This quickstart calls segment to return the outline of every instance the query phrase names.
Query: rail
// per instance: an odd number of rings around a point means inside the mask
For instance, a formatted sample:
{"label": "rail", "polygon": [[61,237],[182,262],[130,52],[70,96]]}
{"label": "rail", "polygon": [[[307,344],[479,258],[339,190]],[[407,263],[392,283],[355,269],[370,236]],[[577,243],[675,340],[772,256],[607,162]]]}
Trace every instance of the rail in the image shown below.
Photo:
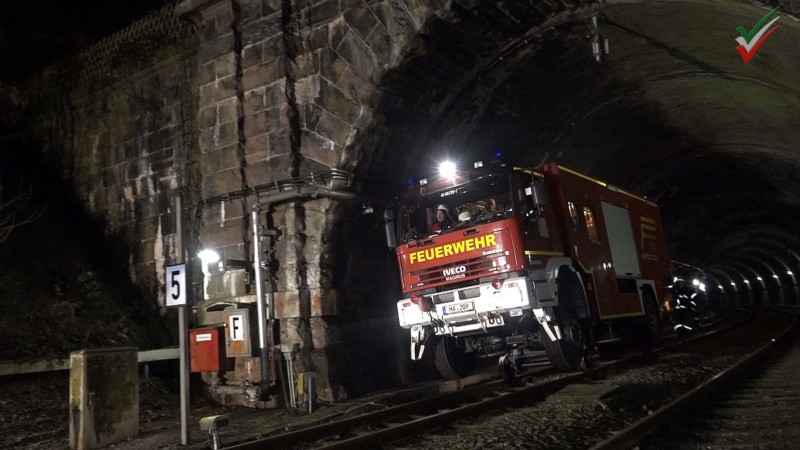
{"label": "rail", "polygon": [[[50,372],[65,370],[69,370],[70,366],[70,356],[62,358],[43,359],[28,361],[8,361],[0,362],[0,376],[19,375],[26,374]],[[158,361],[178,359],[180,350],[176,347],[138,351],[138,361],[140,364]]]}

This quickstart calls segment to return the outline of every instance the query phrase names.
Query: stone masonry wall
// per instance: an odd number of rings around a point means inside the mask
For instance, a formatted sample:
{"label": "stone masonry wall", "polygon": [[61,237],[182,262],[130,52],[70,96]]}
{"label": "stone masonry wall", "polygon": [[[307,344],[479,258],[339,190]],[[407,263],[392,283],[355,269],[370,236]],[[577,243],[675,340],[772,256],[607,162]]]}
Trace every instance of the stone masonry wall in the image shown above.
{"label": "stone masonry wall", "polygon": [[[356,170],[361,146],[379,97],[376,87],[383,72],[399,63],[409,39],[431,11],[431,6],[400,2],[233,0],[184,1],[177,9],[198,27],[199,146],[202,157],[202,197],[213,200],[203,210],[199,236],[200,245],[216,248],[228,258],[252,260],[250,212],[255,201],[252,190],[271,182],[337,169]],[[281,319],[279,344],[299,347],[298,370],[318,372],[321,399],[341,399],[353,388],[347,380],[353,357],[352,340],[342,338],[353,325],[340,315],[343,304],[360,296],[347,297],[335,268],[345,256],[333,250],[331,230],[339,230],[354,212],[337,200],[323,199],[276,205],[262,217],[263,225],[270,224],[281,233],[273,244],[278,267],[274,294],[277,318]],[[218,282],[205,292],[208,304],[225,300],[241,304],[255,301],[252,291]],[[207,315],[206,322],[218,320],[215,315]],[[220,280],[226,275],[210,274]]]}
{"label": "stone masonry wall", "polygon": [[179,194],[184,196],[184,204],[196,201],[198,180],[192,175],[196,170],[195,142],[196,92],[194,85],[196,66],[190,28],[175,18],[170,7],[150,15],[78,55],[50,68],[28,87],[34,96],[38,117],[37,127],[47,155],[60,166],[91,213],[105,220],[107,234],[116,238],[120,251],[128,252],[120,258],[129,260],[130,279],[164,307],[164,267],[175,262],[180,253],[176,245],[177,230],[175,200]]}

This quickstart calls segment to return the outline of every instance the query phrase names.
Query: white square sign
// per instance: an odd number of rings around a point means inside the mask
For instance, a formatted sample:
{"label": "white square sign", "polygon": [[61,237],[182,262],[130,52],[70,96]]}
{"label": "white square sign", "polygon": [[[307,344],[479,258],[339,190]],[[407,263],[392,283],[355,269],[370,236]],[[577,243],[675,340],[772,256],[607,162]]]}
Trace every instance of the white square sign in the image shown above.
{"label": "white square sign", "polygon": [[166,267],[166,279],[165,283],[166,287],[166,307],[187,305],[187,296],[186,292],[187,288],[186,266],[185,263]]}

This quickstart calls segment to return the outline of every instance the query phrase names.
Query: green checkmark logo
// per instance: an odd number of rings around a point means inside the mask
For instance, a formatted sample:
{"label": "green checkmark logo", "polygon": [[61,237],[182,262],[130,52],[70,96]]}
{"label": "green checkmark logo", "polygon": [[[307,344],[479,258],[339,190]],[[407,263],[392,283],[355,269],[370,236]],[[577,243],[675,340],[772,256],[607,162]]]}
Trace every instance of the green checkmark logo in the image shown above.
{"label": "green checkmark logo", "polygon": [[749,32],[742,26],[737,27],[736,30],[746,41],[750,41],[761,29],[770,19],[774,15],[779,11],[780,7],[776,7],[763,17]]}
{"label": "green checkmark logo", "polygon": [[780,17],[773,17],[780,9],[780,7],[776,7],[768,13],[749,31],[741,26],[737,27],[736,31],[741,35],[734,40],[739,44],[735,49],[740,55],[744,63],[748,63],[753,57],[760,47],[780,26],[771,27]]}

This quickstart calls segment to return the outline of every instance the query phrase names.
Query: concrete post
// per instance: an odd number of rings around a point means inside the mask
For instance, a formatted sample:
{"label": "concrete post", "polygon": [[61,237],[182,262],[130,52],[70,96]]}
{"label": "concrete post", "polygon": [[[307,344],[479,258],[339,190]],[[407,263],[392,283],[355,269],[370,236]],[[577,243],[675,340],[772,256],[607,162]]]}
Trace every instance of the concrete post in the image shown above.
{"label": "concrete post", "polygon": [[76,351],[70,354],[70,450],[86,450],[101,447],[136,436],[139,432],[138,363],[136,348],[108,348]]}

